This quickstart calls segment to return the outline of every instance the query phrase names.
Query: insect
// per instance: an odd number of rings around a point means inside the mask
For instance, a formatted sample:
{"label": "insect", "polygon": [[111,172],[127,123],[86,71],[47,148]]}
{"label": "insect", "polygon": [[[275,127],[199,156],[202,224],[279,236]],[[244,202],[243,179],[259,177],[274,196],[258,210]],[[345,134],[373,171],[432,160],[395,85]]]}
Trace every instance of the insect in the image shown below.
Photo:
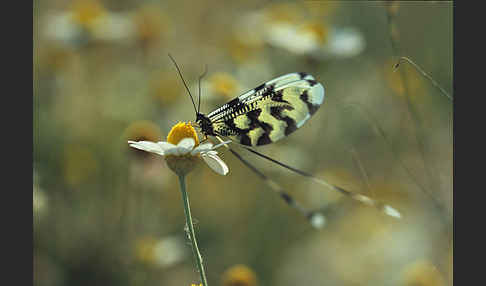
{"label": "insect", "polygon": [[305,73],[290,73],[262,84],[225,104],[207,115],[198,112],[196,121],[205,135],[226,137],[245,146],[258,146],[273,143],[291,134],[304,124],[318,109],[324,100],[324,87],[311,76]]}
{"label": "insect", "polygon": [[[169,54],[191,98],[196,114],[196,123],[205,137],[213,136],[223,143],[222,137],[238,143],[244,148],[256,155],[301,175],[311,178],[315,182],[332,189],[368,205],[376,207],[391,216],[400,217],[399,212],[387,205],[381,203],[363,195],[346,190],[331,184],[310,174],[287,165],[256,151],[252,147],[270,144],[282,139],[294,132],[305,124],[318,109],[323,102],[325,93],[323,85],[315,80],[313,76],[304,72],[290,73],[264,83],[232,100],[206,115],[200,112],[200,82],[207,72],[207,68],[199,78],[199,96],[197,109],[189,89],[176,62]],[[278,184],[266,176],[238,153],[226,144],[231,153],[267,183],[286,203],[300,212],[315,225],[320,213],[308,210],[297,202]]]}

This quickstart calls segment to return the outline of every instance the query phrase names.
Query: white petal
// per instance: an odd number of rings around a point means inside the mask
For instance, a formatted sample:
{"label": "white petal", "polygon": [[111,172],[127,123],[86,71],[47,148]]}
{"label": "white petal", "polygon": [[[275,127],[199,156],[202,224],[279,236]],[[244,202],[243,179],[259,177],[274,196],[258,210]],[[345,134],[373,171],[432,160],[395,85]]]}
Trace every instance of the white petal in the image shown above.
{"label": "white petal", "polygon": [[399,212],[395,209],[388,205],[385,205],[384,210],[385,213],[393,217],[397,218],[401,218],[401,216],[400,212]]}
{"label": "white petal", "polygon": [[139,142],[132,141],[128,141],[129,145],[130,146],[137,149],[149,152],[155,153],[160,155],[164,155],[164,150],[162,150],[160,146],[156,143],[148,141],[137,141]]}
{"label": "white petal", "polygon": [[183,138],[177,145],[178,147],[182,147],[186,149],[192,150],[195,144],[195,140],[192,138]]}
{"label": "white petal", "polygon": [[177,151],[178,154],[176,155],[185,155],[191,151],[192,150],[184,147],[178,146],[176,147]]}
{"label": "white petal", "polygon": [[173,148],[165,150],[164,153],[165,156],[171,155],[175,155],[176,156],[180,155],[178,151],[177,147],[173,147]]}
{"label": "white petal", "polygon": [[193,155],[204,152],[209,151],[212,149],[213,144],[209,142],[206,142],[196,147],[191,151],[191,155]]}
{"label": "white petal", "polygon": [[168,142],[165,142],[161,141],[156,143],[161,147],[161,149],[164,151],[171,149],[176,147],[176,146]]}
{"label": "white petal", "polygon": [[318,229],[322,228],[325,226],[326,222],[326,217],[320,213],[315,213],[311,218],[311,222],[312,226]]}
{"label": "white petal", "polygon": [[226,175],[229,171],[229,170],[226,164],[216,155],[205,153],[204,152],[201,156],[206,163],[211,169],[219,174],[224,175]]}

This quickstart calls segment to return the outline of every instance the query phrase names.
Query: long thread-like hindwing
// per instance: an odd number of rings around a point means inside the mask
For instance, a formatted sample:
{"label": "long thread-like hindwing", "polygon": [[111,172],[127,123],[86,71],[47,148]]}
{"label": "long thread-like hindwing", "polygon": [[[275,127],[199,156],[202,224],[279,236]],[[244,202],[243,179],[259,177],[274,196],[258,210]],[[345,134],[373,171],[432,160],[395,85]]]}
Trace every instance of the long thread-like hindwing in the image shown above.
{"label": "long thread-like hindwing", "polygon": [[234,141],[247,146],[258,146],[275,142],[290,134],[300,127],[315,113],[322,103],[324,98],[324,89],[322,85],[314,80],[313,76],[303,73],[292,73],[280,77],[263,84],[252,90],[234,99],[208,115],[216,134],[227,137]]}
{"label": "long thread-like hindwing", "polygon": [[[220,137],[225,137],[246,146],[258,146],[273,143],[290,134],[299,128],[318,110],[324,99],[324,87],[311,76],[305,73],[293,73],[276,78],[257,87],[230,101],[206,116],[197,111],[197,121],[204,134],[214,136],[221,142],[224,142]],[[328,187],[364,204],[375,207],[388,215],[399,218],[401,214],[392,207],[363,195],[349,191],[328,183],[310,174],[294,168],[253,150],[245,146],[248,151],[306,177],[324,186]],[[223,145],[235,156],[255,173],[290,206],[297,210],[307,217],[315,227],[321,227],[325,219],[320,213],[311,211],[302,206],[278,184],[266,176],[226,144]]]}

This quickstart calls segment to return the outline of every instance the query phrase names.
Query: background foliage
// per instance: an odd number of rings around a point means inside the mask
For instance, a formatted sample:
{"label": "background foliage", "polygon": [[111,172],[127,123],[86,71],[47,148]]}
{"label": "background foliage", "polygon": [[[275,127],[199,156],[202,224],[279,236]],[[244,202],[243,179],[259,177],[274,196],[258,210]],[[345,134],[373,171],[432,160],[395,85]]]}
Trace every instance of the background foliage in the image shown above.
{"label": "background foliage", "polygon": [[[171,127],[179,121],[194,120],[194,110],[167,53],[174,55],[195,95],[198,77],[207,63],[209,71],[202,85],[202,111],[209,111],[241,93],[281,74],[298,71],[311,72],[326,88],[326,99],[318,112],[300,130],[280,142],[259,148],[262,152],[338,185],[383,200],[403,212],[399,222],[241,150],[242,154],[283,186],[306,206],[324,211],[328,224],[318,232],[228,152],[221,155],[231,170],[225,178],[202,166],[188,176],[188,186],[199,243],[205,262],[210,285],[452,285],[452,165],[453,155],[452,103],[409,65],[403,63],[401,72],[392,72],[398,54],[412,59],[452,94],[452,2],[346,2],[214,1],[34,1],[34,175],[33,197],[34,219],[34,285],[189,285],[200,281],[184,231],[184,215],[176,176],[168,170],[162,158],[128,148],[126,140],[164,140]],[[391,38],[397,43],[394,51]]]}

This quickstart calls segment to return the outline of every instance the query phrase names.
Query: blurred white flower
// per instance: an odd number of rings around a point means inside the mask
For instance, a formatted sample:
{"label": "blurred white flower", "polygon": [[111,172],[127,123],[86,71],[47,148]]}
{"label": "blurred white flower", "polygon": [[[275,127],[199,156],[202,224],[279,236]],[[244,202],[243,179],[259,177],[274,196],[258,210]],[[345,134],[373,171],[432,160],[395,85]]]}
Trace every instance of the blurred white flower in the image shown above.
{"label": "blurred white flower", "polygon": [[115,12],[108,11],[95,1],[87,1],[85,2],[79,2],[66,11],[52,11],[47,14],[44,33],[47,38],[68,45],[76,46],[91,40],[112,41],[128,40],[133,38],[135,29],[132,17],[129,13]]}
{"label": "blurred white flower", "polygon": [[[292,8],[287,7],[283,11],[281,6],[278,10],[272,9],[266,9],[249,13],[243,16],[242,21],[238,21],[235,27],[235,35],[247,35],[246,31],[252,31],[252,38],[258,37],[263,41],[274,47],[284,49],[292,53],[299,55],[307,55],[321,59],[330,58],[344,58],[356,56],[364,50],[365,46],[365,40],[361,32],[355,28],[347,27],[336,27],[328,25],[317,18],[306,18],[305,13],[296,7]],[[253,38],[252,42],[257,41]]]}
{"label": "blurred white flower", "polygon": [[186,250],[184,242],[179,236],[168,236],[158,239],[152,236],[145,236],[147,237],[142,237],[136,240],[135,245],[135,254],[137,259],[142,262],[151,264],[160,267],[169,267],[183,261],[188,256],[188,252]]}
{"label": "blurred white flower", "polygon": [[185,243],[179,237],[173,236],[170,236],[163,238],[156,242],[153,249],[154,258],[155,262],[158,266],[165,267],[173,265],[183,260],[187,256],[187,252],[185,247]]}
{"label": "blurred white flower", "polygon": [[322,25],[299,25],[288,23],[283,23],[279,22],[266,27],[266,41],[273,46],[285,49],[296,54],[308,54],[320,58],[346,58],[355,56],[361,53],[365,47],[365,43],[364,38],[358,30],[353,28],[332,28],[328,31],[326,27]]}
{"label": "blurred white flower", "polygon": [[365,41],[364,37],[360,31],[354,28],[348,27],[343,28],[335,28],[331,29],[328,43],[322,47],[321,52],[321,56],[333,57],[344,58],[351,57],[355,56],[359,54],[364,50],[365,46]]}
{"label": "blurred white flower", "polygon": [[231,74],[223,72],[217,72],[208,76],[207,84],[206,82],[205,87],[203,93],[205,95],[205,99],[209,98],[212,99],[218,99],[222,96],[227,98],[228,100],[236,96],[238,92],[240,92],[242,88],[240,84]]}
{"label": "blurred white flower", "polygon": [[265,30],[266,34],[265,38],[268,43],[276,47],[280,47],[297,54],[303,54],[316,51],[320,46],[320,42],[324,39],[321,39],[319,34],[300,25],[296,25],[292,23],[276,22],[268,25]]}

